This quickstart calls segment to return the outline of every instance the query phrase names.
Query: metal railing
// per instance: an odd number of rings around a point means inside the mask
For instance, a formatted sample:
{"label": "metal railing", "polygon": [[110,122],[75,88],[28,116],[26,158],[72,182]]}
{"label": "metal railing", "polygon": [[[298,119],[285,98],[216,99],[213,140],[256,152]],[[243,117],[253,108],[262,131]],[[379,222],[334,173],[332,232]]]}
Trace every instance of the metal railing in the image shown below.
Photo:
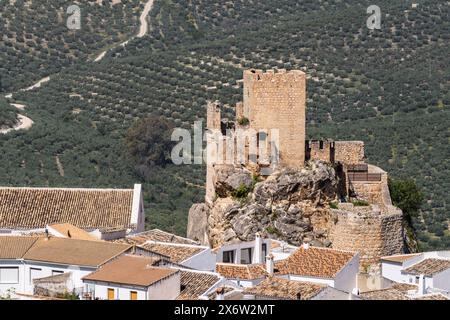
{"label": "metal railing", "polygon": [[351,181],[360,181],[377,182],[382,180],[382,174],[380,173],[357,172],[356,172],[348,172],[348,179]]}

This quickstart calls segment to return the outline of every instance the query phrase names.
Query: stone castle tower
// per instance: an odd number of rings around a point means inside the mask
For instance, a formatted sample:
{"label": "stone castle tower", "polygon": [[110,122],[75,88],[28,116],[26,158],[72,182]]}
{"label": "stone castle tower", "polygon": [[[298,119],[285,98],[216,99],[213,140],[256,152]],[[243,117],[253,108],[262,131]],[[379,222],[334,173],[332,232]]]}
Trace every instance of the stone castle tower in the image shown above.
{"label": "stone castle tower", "polygon": [[[327,245],[319,239],[325,235],[329,245],[336,249],[355,251],[361,253],[361,266],[377,263],[382,256],[402,253],[404,249],[403,215],[401,210],[392,205],[388,185],[388,174],[380,168],[365,163],[364,141],[306,141],[306,74],[298,70],[287,71],[283,70],[273,71],[245,70],[243,82],[243,102],[236,103],[236,121],[229,121],[221,118],[220,104],[214,102],[207,105],[207,128],[215,133],[208,138],[207,145],[212,148],[208,153],[208,159],[227,158],[231,152],[232,162],[207,162],[206,192],[205,203],[193,205],[189,213],[188,236],[205,244],[218,244],[238,239],[249,241],[255,230],[268,234],[267,226],[278,228],[278,237],[290,239],[295,235],[297,241],[310,241]],[[315,171],[304,164],[308,161],[317,167],[317,163],[334,168],[330,176],[337,181],[328,190],[334,190],[333,199],[335,206],[325,203],[314,208],[309,201],[296,200],[300,193],[311,188],[309,184],[301,191],[294,191],[295,197],[290,194],[284,195],[281,207],[272,200],[262,205],[259,201],[264,198],[269,189],[264,189],[266,184],[271,186],[278,178],[272,172],[277,171],[290,177],[287,182],[296,177],[289,175],[295,172],[313,177]],[[230,190],[235,191],[243,185],[250,187],[255,176],[263,179],[256,185],[249,203],[242,205],[236,211],[236,202]],[[280,154],[276,162],[266,160],[264,153],[258,152],[255,159],[252,149],[255,141],[258,148],[269,149],[275,144]],[[244,150],[244,162],[233,161],[239,147]],[[311,225],[296,230],[296,220],[303,224],[306,218]],[[244,131],[247,135],[244,141],[237,138],[239,131]],[[282,220],[292,212],[292,221],[288,223]],[[278,144],[271,138],[278,129]],[[288,202],[290,207],[297,207],[299,211],[284,209]],[[232,151],[222,146],[228,143],[233,146]],[[281,210],[283,214],[263,216]],[[281,170],[286,167],[303,170]],[[323,196],[321,191],[318,200],[319,204]],[[271,203],[268,210],[267,203]],[[356,198],[359,202],[353,203]]]}
{"label": "stone castle tower", "polygon": [[287,72],[283,69],[277,71],[271,70],[264,72],[260,70],[245,70],[243,81],[244,87],[243,103],[236,106],[236,118],[246,117],[249,121],[249,127],[257,131],[264,130],[279,129],[280,161],[280,165],[292,167],[303,167],[305,159],[306,115],[306,74],[299,70],[294,70]]}

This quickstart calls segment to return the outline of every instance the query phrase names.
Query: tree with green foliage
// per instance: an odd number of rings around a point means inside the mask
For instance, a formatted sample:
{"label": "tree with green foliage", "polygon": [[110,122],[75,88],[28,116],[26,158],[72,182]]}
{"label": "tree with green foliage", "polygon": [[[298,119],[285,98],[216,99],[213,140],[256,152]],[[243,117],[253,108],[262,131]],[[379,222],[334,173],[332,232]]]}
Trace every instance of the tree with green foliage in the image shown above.
{"label": "tree with green foliage", "polygon": [[137,121],[129,128],[126,134],[125,141],[129,154],[136,160],[136,168],[138,175],[145,180],[149,175],[152,167],[157,166],[163,166],[169,162],[171,151],[175,144],[175,142],[171,140],[171,136],[174,126],[171,122],[164,118],[154,117],[149,117]]}
{"label": "tree with green foliage", "polygon": [[415,218],[418,214],[424,200],[424,196],[420,189],[417,185],[414,180],[410,179],[406,180],[399,180],[389,179],[388,183],[391,196],[394,205],[400,208],[403,212],[406,219],[410,222],[411,218]]}

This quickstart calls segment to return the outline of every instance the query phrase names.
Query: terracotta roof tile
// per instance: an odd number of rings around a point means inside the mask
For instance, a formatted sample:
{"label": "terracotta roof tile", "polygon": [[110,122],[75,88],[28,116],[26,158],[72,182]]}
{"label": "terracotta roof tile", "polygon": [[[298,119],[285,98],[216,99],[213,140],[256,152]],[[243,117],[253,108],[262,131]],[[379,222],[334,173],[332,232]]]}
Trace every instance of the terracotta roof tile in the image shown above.
{"label": "terracotta roof tile", "polygon": [[414,254],[407,254],[397,255],[387,256],[381,257],[381,260],[385,261],[396,262],[402,263],[403,262],[417,256],[421,255],[421,253],[416,253]]}
{"label": "terracotta roof tile", "polygon": [[322,285],[305,282],[295,281],[273,277],[269,277],[261,282],[261,283],[245,290],[243,294],[250,294],[262,298],[284,299],[291,300],[309,300],[314,297],[327,287],[326,285]]}
{"label": "terracotta roof tile", "polygon": [[275,262],[275,274],[281,275],[285,275],[289,274],[325,278],[334,278],[341,269],[348,264],[351,259],[355,256],[355,253],[325,248],[321,248],[311,247],[307,249],[300,247],[286,259]]}
{"label": "terracotta roof tile", "polygon": [[149,257],[128,255],[124,255],[104,265],[96,271],[84,277],[83,280],[98,281],[141,286],[146,287],[150,286],[155,283],[178,273],[180,271],[174,269],[162,268],[153,266],[155,259]]}
{"label": "terracotta roof tile", "polygon": [[180,294],[177,298],[177,300],[196,300],[209,289],[221,279],[214,274],[197,272],[181,271],[181,287],[182,289]]}
{"label": "terracotta roof tile", "polygon": [[264,264],[242,264],[220,263],[216,263],[216,272],[224,277],[229,279],[252,280],[264,278],[267,274]]}
{"label": "terracotta roof tile", "polygon": [[418,297],[411,297],[407,295],[408,291],[413,290],[417,291],[417,286],[409,284],[401,283],[394,283],[391,287],[384,289],[365,292],[360,294],[360,297],[364,300],[447,300],[449,299],[439,293],[433,294],[428,294]]}
{"label": "terracotta roof tile", "polygon": [[0,259],[21,259],[25,254],[32,246],[38,239],[37,237],[19,236],[0,236]]}
{"label": "terracotta roof tile", "polygon": [[205,248],[196,246],[188,245],[176,245],[168,243],[146,243],[140,246],[140,247],[169,257],[172,262],[176,263],[180,263],[205,250]]}
{"label": "terracotta roof tile", "polygon": [[128,237],[116,241],[119,242],[127,243],[139,245],[143,244],[148,241],[162,242],[171,243],[183,244],[198,245],[199,243],[193,240],[179,236],[157,229],[154,229],[143,232],[127,236]]}
{"label": "terracotta roof tile", "polygon": [[57,224],[49,225],[49,228],[50,227],[59,233],[64,237],[72,239],[97,241],[98,239],[87,232],[77,227],[76,227],[69,223],[60,223],[62,224]]}
{"label": "terracotta roof tile", "polygon": [[31,229],[44,228],[47,224],[62,223],[70,223],[80,228],[86,229],[106,227],[130,227],[132,209],[133,189],[79,189],[51,188],[0,188],[0,228],[7,229]]}
{"label": "terracotta roof tile", "polygon": [[426,276],[431,276],[435,274],[439,273],[450,268],[450,260],[438,259],[426,259],[404,270],[403,272],[417,275],[422,274]]}
{"label": "terracotta roof tile", "polygon": [[79,240],[54,237],[48,238],[39,238],[25,254],[23,258],[27,260],[42,261],[71,265],[90,266],[97,267],[126,251],[130,249],[130,245],[110,243],[111,242]]}

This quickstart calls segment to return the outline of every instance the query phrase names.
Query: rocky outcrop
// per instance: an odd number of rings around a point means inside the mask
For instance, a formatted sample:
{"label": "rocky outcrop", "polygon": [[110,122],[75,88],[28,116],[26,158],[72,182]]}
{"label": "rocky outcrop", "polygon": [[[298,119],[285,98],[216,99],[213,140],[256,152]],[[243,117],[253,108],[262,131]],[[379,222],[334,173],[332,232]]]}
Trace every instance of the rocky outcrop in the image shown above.
{"label": "rocky outcrop", "polygon": [[338,179],[332,166],[323,162],[313,162],[299,170],[292,170],[286,169],[274,173],[264,181],[257,183],[247,196],[239,198],[233,197],[233,191],[243,185],[251,190],[254,180],[249,171],[239,168],[226,167],[217,171],[214,183],[217,197],[211,206],[201,205],[195,205],[190,209],[189,218],[188,236],[192,238],[214,246],[235,241],[252,241],[256,232],[260,232],[263,237],[269,237],[283,240],[295,245],[299,245],[304,242],[308,242],[316,246],[330,246],[331,242],[328,238],[330,226],[333,222],[328,207],[328,203],[336,198]]}

